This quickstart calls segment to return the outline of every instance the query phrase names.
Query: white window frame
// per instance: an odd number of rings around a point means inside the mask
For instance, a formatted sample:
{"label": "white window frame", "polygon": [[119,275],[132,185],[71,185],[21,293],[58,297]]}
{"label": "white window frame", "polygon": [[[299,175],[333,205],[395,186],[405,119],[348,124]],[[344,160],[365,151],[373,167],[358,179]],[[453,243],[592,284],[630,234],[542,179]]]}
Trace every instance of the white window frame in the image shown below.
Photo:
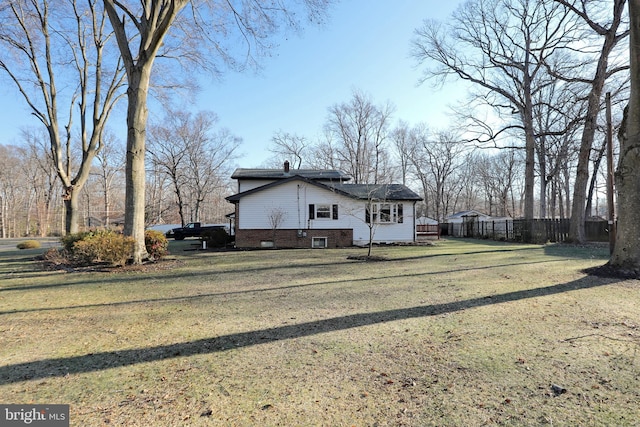
{"label": "white window frame", "polygon": [[[328,238],[326,237],[312,237],[311,242],[311,244],[312,248],[317,249],[324,249],[328,247]],[[321,245],[317,245],[316,242],[323,242],[323,244]]]}
{"label": "white window frame", "polygon": [[403,203],[383,202],[372,202],[370,210],[370,221],[375,224],[391,224],[402,223],[398,221],[401,218],[398,214],[398,205],[401,205]]}

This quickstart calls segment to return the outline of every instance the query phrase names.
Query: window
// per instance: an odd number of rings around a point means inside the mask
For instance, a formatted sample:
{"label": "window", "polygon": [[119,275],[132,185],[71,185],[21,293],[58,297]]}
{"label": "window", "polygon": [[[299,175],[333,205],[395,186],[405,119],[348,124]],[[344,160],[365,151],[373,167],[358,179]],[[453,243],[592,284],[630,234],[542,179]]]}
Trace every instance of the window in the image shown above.
{"label": "window", "polygon": [[312,240],[312,248],[327,248],[328,244],[327,243],[328,240],[327,237],[313,237]]}
{"label": "window", "polygon": [[338,205],[336,204],[332,205],[328,204],[309,204],[309,220],[318,219],[329,219],[338,220]]}
{"label": "window", "polygon": [[329,219],[331,216],[331,209],[330,205],[316,205],[316,218],[319,219]]}
{"label": "window", "polygon": [[388,203],[384,203],[379,205],[379,222],[383,223],[387,223],[392,222],[392,205]]}
{"label": "window", "polygon": [[372,203],[366,206],[366,223],[403,223],[403,204],[399,203]]}

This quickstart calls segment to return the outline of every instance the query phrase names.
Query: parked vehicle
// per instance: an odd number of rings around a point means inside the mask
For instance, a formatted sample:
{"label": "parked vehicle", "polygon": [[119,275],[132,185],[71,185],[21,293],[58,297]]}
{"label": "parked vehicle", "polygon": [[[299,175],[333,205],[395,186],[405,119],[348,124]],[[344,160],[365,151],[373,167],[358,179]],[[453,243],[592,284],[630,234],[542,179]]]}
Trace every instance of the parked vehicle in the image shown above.
{"label": "parked vehicle", "polygon": [[187,223],[184,227],[174,228],[166,232],[165,235],[168,238],[173,238],[176,240],[183,240],[187,237],[199,237],[207,231],[217,229],[223,229],[226,231],[227,226],[223,224],[202,225],[200,222]]}

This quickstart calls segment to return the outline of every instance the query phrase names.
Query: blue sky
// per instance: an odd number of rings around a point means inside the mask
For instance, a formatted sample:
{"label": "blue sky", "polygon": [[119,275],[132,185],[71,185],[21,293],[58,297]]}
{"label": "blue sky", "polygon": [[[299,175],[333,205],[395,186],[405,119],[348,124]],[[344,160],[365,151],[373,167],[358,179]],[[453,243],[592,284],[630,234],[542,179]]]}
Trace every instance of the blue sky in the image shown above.
{"label": "blue sky", "polygon": [[413,124],[424,121],[432,128],[447,127],[447,104],[453,97],[445,90],[434,90],[429,83],[417,86],[421,73],[409,52],[414,30],[421,25],[425,18],[446,19],[461,1],[436,1],[430,0],[392,1],[344,0],[333,7],[329,21],[322,27],[306,28],[302,35],[290,37],[281,43],[265,63],[260,73],[227,74],[222,82],[213,84],[197,98],[199,107],[217,112],[221,125],[229,128],[244,140],[242,152],[247,155],[238,161],[244,167],[256,167],[271,154],[265,151],[275,131],[280,130],[301,135],[313,140],[321,137],[323,125],[326,121],[329,106],[350,101],[354,88],[369,95],[375,104],[390,102],[396,106],[395,120],[401,119]]}
{"label": "blue sky", "polygon": [[[350,101],[353,90],[359,90],[369,95],[375,104],[391,103],[395,105],[394,121],[401,119],[413,124],[424,122],[434,129],[448,127],[448,104],[463,95],[459,89],[435,89],[428,83],[417,86],[421,72],[409,54],[413,32],[426,18],[445,20],[462,1],[407,0],[401,1],[343,0],[332,7],[329,20],[322,27],[308,27],[300,34],[287,35],[263,62],[261,72],[226,73],[221,80],[200,79],[203,89],[192,106],[193,111],[206,110],[215,112],[220,120],[219,124],[244,140],[240,152],[245,155],[237,161],[240,167],[257,167],[271,154],[265,151],[275,131],[280,130],[301,135],[313,140],[320,138],[330,105]],[[0,117],[0,143],[14,143],[18,139],[21,126],[35,127],[39,124],[29,113],[23,100],[8,86],[0,89],[0,104],[4,113]]]}

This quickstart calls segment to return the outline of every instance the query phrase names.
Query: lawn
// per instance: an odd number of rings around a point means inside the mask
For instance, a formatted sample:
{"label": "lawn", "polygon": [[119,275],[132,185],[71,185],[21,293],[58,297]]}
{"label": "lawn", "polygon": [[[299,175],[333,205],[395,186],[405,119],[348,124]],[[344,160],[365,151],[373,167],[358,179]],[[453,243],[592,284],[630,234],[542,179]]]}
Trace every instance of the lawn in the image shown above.
{"label": "lawn", "polygon": [[72,426],[122,425],[127,426],[331,426],[636,425],[640,417],[640,282],[587,276],[582,269],[606,263],[607,247],[551,245],[519,245],[488,241],[442,240],[430,246],[375,247],[373,254],[386,260],[368,263],[347,258],[366,253],[363,249],[273,250],[238,252],[213,252],[189,250],[193,241],[171,242],[172,260],[141,271],[44,271],[32,258],[42,250],[17,251],[6,245],[0,248],[0,403],[70,403]]}

